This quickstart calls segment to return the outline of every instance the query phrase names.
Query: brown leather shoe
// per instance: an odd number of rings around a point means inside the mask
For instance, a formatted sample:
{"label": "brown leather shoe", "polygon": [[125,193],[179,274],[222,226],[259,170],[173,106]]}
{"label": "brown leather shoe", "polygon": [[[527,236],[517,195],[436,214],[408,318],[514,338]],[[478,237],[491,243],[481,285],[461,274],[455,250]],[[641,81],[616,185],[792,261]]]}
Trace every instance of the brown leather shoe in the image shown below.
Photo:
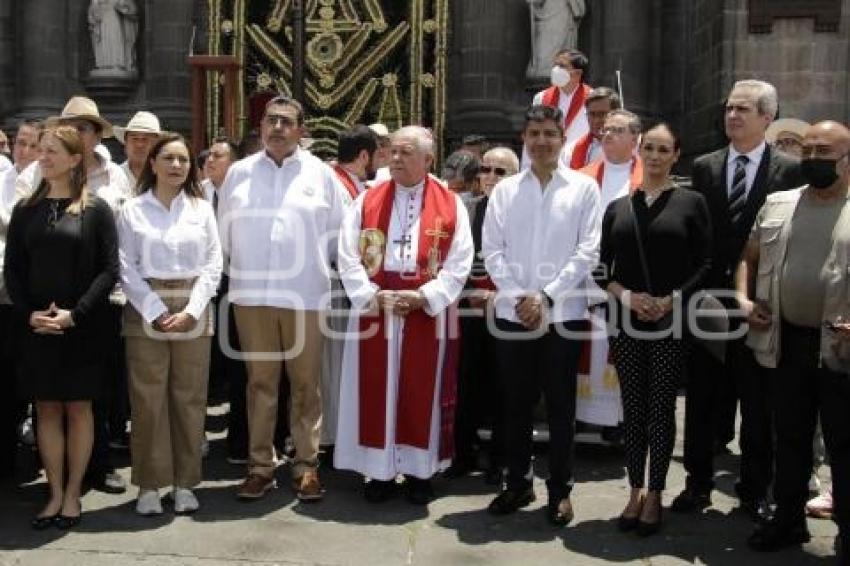
{"label": "brown leather shoe", "polygon": [[317,470],[308,468],[300,478],[293,478],[292,483],[293,488],[296,492],[297,497],[300,501],[309,502],[316,502],[322,499],[324,494],[324,489],[319,479]]}
{"label": "brown leather shoe", "polygon": [[250,474],[237,489],[236,494],[237,498],[251,500],[262,498],[266,492],[277,487],[276,482],[274,478],[269,478],[256,474]]}

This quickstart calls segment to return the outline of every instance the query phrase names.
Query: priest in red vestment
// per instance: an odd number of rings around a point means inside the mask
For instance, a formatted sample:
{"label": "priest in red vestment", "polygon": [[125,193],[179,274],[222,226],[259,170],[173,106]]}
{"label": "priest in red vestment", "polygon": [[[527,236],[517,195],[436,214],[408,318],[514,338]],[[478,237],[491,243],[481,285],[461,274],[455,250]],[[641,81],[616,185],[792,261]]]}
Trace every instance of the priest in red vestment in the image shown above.
{"label": "priest in red vestment", "polygon": [[[585,105],[587,97],[591,91],[591,87],[584,83],[585,72],[589,64],[587,57],[580,51],[573,49],[564,49],[555,54],[551,76],[551,86],[535,95],[532,102],[532,106],[543,105],[559,109],[563,117],[564,142],[565,146],[574,142],[586,134],[590,129]],[[530,166],[531,162],[526,146],[524,146],[521,165],[523,170]]]}
{"label": "priest in red vestment", "polygon": [[335,468],[355,470],[370,479],[365,488],[367,501],[383,502],[396,492],[396,476],[404,475],[408,500],[423,505],[434,497],[429,478],[448,466],[452,453],[452,427],[457,365],[457,325],[451,314],[472,266],[473,245],[467,213],[460,199],[427,173],[434,160],[434,142],[429,130],[411,125],[392,134],[390,180],[361,194],[347,211],[339,237],[339,273],[352,305],[343,361],[339,422],[335,450]]}
{"label": "priest in red vestment", "polygon": [[589,126],[589,131],[571,143],[565,144],[560,157],[560,164],[575,170],[579,170],[602,158],[602,136],[601,132],[607,116],[611,111],[621,108],[621,102],[618,94],[608,87],[598,87],[591,90],[586,99],[585,105]]}

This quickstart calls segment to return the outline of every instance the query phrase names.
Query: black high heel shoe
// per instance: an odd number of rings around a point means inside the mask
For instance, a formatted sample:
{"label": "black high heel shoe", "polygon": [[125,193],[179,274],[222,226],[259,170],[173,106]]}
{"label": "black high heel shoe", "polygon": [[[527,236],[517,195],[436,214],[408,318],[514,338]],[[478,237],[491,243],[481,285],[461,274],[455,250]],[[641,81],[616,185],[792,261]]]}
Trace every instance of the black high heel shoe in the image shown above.
{"label": "black high heel shoe", "polygon": [[663,520],[663,508],[659,498],[658,505],[658,517],[656,522],[648,522],[638,519],[636,529],[637,536],[648,537],[654,535],[660,530]]}
{"label": "black high heel shoe", "polygon": [[59,513],[49,516],[37,516],[32,519],[30,524],[33,530],[45,530],[53,526],[56,522],[59,516]]}
{"label": "black high heel shoe", "polygon": [[82,518],[82,508],[81,503],[78,502],[80,513],[75,516],[71,516],[65,515],[60,512],[57,516],[55,521],[56,527],[62,530],[68,530],[74,527],[80,523]]}
{"label": "black high heel shoe", "polygon": [[628,532],[636,529],[639,524],[639,519],[645,500],[642,496],[639,501],[638,509],[636,515],[632,517],[628,517],[622,514],[617,518],[617,527],[620,532]]}

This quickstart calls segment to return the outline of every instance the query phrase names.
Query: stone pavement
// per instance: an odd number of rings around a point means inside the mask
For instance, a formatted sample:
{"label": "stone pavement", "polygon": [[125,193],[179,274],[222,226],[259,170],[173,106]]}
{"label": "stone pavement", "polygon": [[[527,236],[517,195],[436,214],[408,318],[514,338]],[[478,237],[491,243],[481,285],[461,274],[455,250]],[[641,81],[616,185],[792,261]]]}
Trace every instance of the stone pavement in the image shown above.
{"label": "stone pavement", "polygon": [[[744,542],[753,527],[736,508],[732,490],[737,467],[737,455],[718,457],[718,490],[714,495],[714,506],[698,516],[665,515],[666,525],[658,536],[644,540],[617,532],[613,519],[621,510],[628,492],[621,455],[616,449],[582,445],[577,454],[577,486],[574,491],[575,521],[567,529],[557,530],[549,526],[540,510],[545,501],[544,484],[536,479],[538,502],[510,517],[491,517],[485,509],[493,494],[480,476],[452,481],[441,479],[434,483],[440,497],[426,508],[410,506],[402,498],[382,505],[370,505],[362,499],[359,479],[353,474],[322,470],[327,489],[325,502],[310,505],[298,504],[288,486],[286,466],[277,471],[281,487],[259,502],[245,503],[234,500],[233,489],[243,470],[224,462],[220,428],[212,417],[212,451],[205,465],[205,481],[197,492],[203,508],[192,517],[175,517],[166,505],[166,514],[157,518],[139,518],[133,511],[134,488],[119,497],[91,491],[83,497],[84,519],[78,528],[66,534],[56,530],[33,532],[28,522],[45,498],[44,477],[21,477],[22,485],[0,484],[0,565],[78,566],[124,565],[191,566],[271,564],[290,565],[524,565],[551,564],[577,565],[620,564],[659,565],[702,564],[724,566],[803,566],[832,564],[834,525],[828,521],[809,521],[814,540],[802,548],[765,556],[749,551]],[[669,477],[667,501],[683,487],[681,431]],[[680,399],[679,416],[680,425],[684,402]],[[129,479],[129,468],[122,468],[121,473]]]}

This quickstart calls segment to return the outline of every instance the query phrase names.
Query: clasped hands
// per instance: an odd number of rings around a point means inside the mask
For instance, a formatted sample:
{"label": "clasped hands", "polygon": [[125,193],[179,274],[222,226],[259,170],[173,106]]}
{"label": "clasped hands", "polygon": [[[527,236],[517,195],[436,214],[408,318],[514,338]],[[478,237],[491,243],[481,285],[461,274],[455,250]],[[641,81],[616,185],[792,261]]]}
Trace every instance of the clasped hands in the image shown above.
{"label": "clasped hands", "polygon": [[197,321],[193,316],[185,312],[181,312],[172,314],[165,312],[152,322],[152,326],[157,330],[164,333],[171,333],[186,332],[190,331]]}
{"label": "clasped hands", "polygon": [[673,307],[673,299],[670,295],[663,297],[655,297],[647,293],[639,292],[628,292],[624,301],[629,309],[636,313],[638,320],[645,322],[657,322],[669,313]]}
{"label": "clasped hands", "polygon": [[73,319],[69,310],[59,308],[53,301],[46,310],[36,311],[32,312],[29,318],[29,323],[35,333],[47,335],[60,335],[64,334],[64,330],[75,325]]}
{"label": "clasped hands", "polygon": [[545,311],[548,306],[548,302],[541,292],[530,295],[522,296],[518,298],[515,308],[515,312],[520,322],[526,329],[535,330],[541,327],[546,322]]}
{"label": "clasped hands", "polygon": [[380,290],[376,294],[369,314],[376,315],[379,311],[390,312],[395,315],[404,317],[411,313],[424,307],[426,303],[426,299],[420,291],[414,290]]}

